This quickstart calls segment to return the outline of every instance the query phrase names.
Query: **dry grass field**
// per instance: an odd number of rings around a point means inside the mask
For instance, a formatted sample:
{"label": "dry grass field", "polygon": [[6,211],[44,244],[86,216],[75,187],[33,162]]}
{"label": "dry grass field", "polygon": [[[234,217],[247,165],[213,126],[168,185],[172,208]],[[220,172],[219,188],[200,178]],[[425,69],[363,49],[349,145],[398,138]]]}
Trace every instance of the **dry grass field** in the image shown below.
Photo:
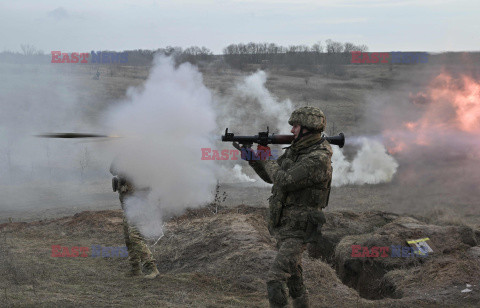
{"label": "dry grass field", "polygon": [[[266,307],[268,303],[263,278],[275,253],[274,244],[266,228],[263,218],[270,188],[249,183],[221,184],[220,189],[228,195],[216,215],[208,208],[189,211],[167,223],[164,236],[153,248],[161,275],[152,281],[124,277],[129,264],[125,258],[51,258],[51,246],[123,246],[121,216],[117,195],[111,192],[110,179],[105,171],[105,175],[74,184],[48,181],[24,184],[3,184],[0,188],[0,307],[98,306],[103,307]],[[400,165],[391,183],[352,185],[333,188],[326,214],[325,239],[330,253],[317,258],[306,253],[304,259],[306,281],[314,307],[476,307],[480,301],[480,203],[478,163],[479,154],[467,156],[434,155],[430,152],[413,156],[393,154]],[[268,67],[267,89],[280,100],[290,99],[295,106],[311,105],[320,107],[326,113],[329,135],[343,131],[347,137],[364,135],[375,136],[382,132],[382,119],[375,106],[398,103],[402,99],[420,91],[443,69],[439,66],[401,66],[364,65],[347,67],[343,77]],[[79,100],[85,104],[82,112],[88,121],[97,122],[99,112],[124,98],[128,87],[141,87],[148,76],[149,67],[100,67],[100,80],[92,80],[96,67],[58,67],[57,73],[70,77],[73,87],[84,89]],[[342,276],[340,266],[344,265],[341,248],[350,245],[353,235],[363,235],[357,243],[373,243],[380,238],[386,245],[410,236],[425,236],[431,236],[439,249],[423,262],[397,263],[389,267],[372,260],[364,260],[353,276]],[[233,85],[258,68],[252,67],[250,73],[212,65],[200,67],[206,85],[216,95],[228,96]],[[13,66],[0,69],[21,75],[27,71],[42,73],[42,68]],[[369,283],[369,279],[375,279],[391,287],[387,291]],[[355,154],[356,148],[346,146],[345,153],[349,159]],[[422,225],[412,229],[400,218],[407,219],[409,224]],[[472,292],[461,293],[468,283]],[[244,134],[255,134],[262,127]],[[361,285],[367,285],[374,289],[365,290]],[[16,198],[25,193],[29,198]],[[373,271],[376,265],[382,270]]]}

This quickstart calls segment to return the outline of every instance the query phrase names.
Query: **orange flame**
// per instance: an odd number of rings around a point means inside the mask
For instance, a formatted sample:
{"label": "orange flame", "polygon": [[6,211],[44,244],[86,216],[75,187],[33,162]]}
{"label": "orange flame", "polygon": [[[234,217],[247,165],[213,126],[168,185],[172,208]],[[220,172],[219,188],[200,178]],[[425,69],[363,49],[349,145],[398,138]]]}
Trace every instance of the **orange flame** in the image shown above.
{"label": "orange flame", "polygon": [[418,125],[418,123],[412,122],[409,122],[405,123],[405,125],[409,130],[413,131]]}
{"label": "orange flame", "polygon": [[[409,97],[412,102],[425,110],[418,120],[403,123],[403,128],[396,130],[386,130],[383,135],[390,144],[387,148],[390,154],[397,153],[408,149],[407,144],[429,146],[433,136],[437,139],[443,135],[446,139],[455,133],[462,133],[479,135],[480,131],[480,84],[468,76],[462,76],[459,78],[455,78],[445,73],[440,73],[432,82],[427,90],[414,95],[410,93]],[[404,131],[415,133],[410,139],[406,142]]]}
{"label": "orange flame", "polygon": [[464,83],[459,85],[459,80],[455,80],[450,76],[444,73],[437,76],[433,82],[434,85],[440,85],[440,88],[435,88],[430,91],[430,95],[434,101],[441,100],[447,100],[455,108],[456,114],[456,119],[455,126],[462,131],[474,133],[480,131],[480,85],[471,78],[467,76],[462,76],[461,79]]}

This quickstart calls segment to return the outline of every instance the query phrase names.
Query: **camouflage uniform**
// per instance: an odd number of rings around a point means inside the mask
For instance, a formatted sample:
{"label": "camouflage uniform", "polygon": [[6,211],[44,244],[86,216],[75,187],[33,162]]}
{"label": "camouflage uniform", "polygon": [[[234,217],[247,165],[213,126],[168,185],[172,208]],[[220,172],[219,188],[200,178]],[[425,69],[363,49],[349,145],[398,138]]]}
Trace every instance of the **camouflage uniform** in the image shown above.
{"label": "camouflage uniform", "polygon": [[268,273],[267,288],[270,305],[274,307],[284,307],[288,304],[287,288],[292,299],[294,307],[308,307],[308,298],[302,275],[302,254],[305,250],[307,243],[314,242],[319,238],[321,226],[326,221],[321,209],[327,205],[329,196],[332,173],[331,160],[332,150],[328,142],[323,140],[321,133],[325,126],[325,118],[320,109],[313,107],[304,107],[294,111],[289,121],[291,125],[299,124],[308,129],[311,133],[304,136],[300,135],[277,161],[269,160],[254,160],[249,162],[259,176],[268,183],[273,183],[272,194],[269,200],[268,226],[271,233],[277,240],[278,253]]}
{"label": "camouflage uniform", "polygon": [[[125,213],[125,199],[132,195],[137,191],[133,184],[124,176],[118,176],[113,164],[111,165],[110,172],[115,176],[112,181],[113,190],[119,192],[119,197],[124,214],[123,217],[123,226],[125,242],[127,247],[130,263],[132,267],[130,274],[134,276],[142,275],[143,265],[149,273],[145,278],[154,278],[159,274],[152,253],[144,242],[144,238],[141,234],[137,227],[128,223]],[[144,188],[143,191],[147,191]]]}

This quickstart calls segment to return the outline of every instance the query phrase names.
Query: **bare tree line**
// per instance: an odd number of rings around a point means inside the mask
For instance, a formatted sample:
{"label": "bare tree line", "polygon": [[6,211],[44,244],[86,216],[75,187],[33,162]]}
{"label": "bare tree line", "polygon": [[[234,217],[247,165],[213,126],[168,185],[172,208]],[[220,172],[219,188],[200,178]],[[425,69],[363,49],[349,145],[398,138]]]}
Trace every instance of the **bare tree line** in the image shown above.
{"label": "bare tree line", "polygon": [[241,68],[248,64],[266,64],[285,65],[291,69],[313,67],[317,65],[333,62],[337,63],[340,60],[348,60],[351,51],[368,51],[367,45],[356,45],[350,42],[344,43],[334,41],[329,39],[325,41],[325,45],[319,42],[311,46],[303,45],[280,46],[273,43],[265,43],[231,44],[223,49],[223,54],[226,62],[234,67]]}
{"label": "bare tree line", "polygon": [[212,51],[205,47],[192,46],[185,49],[177,47],[168,46],[164,48],[160,48],[156,50],[134,50],[128,51],[128,61],[129,65],[151,65],[154,55],[158,53],[163,54],[167,56],[172,56],[178,64],[180,63],[189,62],[193,64],[197,64],[200,62],[208,62],[212,60],[214,56]]}
{"label": "bare tree line", "polygon": [[[225,47],[221,55],[214,55],[212,51],[205,47],[192,46],[187,48],[169,46],[153,50],[128,50],[128,63],[109,63],[110,66],[122,65],[139,66],[151,66],[154,56],[158,53],[173,57],[177,64],[188,62],[198,65],[211,62],[221,65],[226,65],[239,69],[249,69],[253,66],[265,68],[272,67],[284,67],[292,70],[297,69],[302,69],[322,72],[326,74],[342,75],[345,71],[344,65],[351,64],[351,51],[368,51],[368,47],[364,45],[359,45],[349,42],[343,43],[329,39],[324,42],[317,42],[311,46],[301,45],[280,46],[274,43],[245,43],[231,44]],[[51,62],[51,54],[42,51],[29,44],[21,44],[21,52],[4,51],[0,53],[0,63],[23,63],[27,64]],[[480,62],[480,52],[447,52],[436,54],[429,54],[428,64],[444,64],[469,61],[475,63]],[[90,56],[89,63],[93,64]],[[68,53],[70,51],[61,51]]]}
{"label": "bare tree line", "polygon": [[[185,49],[178,47],[167,46],[167,47],[154,50],[144,50],[140,49],[136,50],[128,50],[128,60],[126,65],[130,65],[151,66],[155,54],[159,53],[169,56],[173,56],[177,63],[189,62],[193,64],[203,61],[211,61],[214,56],[212,51],[205,47],[192,46]],[[29,44],[23,44],[20,46],[21,52],[6,51],[0,52],[0,62],[15,63],[51,63],[51,53],[46,54],[42,51]],[[81,51],[61,51],[65,53],[78,52],[83,52]],[[88,58],[88,63],[91,63],[91,57]],[[103,50],[101,52],[111,52],[113,51]],[[109,63],[112,65],[122,63]],[[95,52],[99,52],[96,49]]]}

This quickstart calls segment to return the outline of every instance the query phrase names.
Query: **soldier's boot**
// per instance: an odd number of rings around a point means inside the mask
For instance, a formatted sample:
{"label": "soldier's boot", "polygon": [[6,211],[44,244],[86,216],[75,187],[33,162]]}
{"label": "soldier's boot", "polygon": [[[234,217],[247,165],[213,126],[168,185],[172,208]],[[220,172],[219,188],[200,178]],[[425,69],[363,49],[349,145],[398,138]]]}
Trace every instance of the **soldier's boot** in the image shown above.
{"label": "soldier's boot", "polygon": [[143,276],[143,274],[140,263],[132,263],[132,266],[130,270],[127,274],[126,276],[128,277]]}
{"label": "soldier's boot", "polygon": [[160,274],[154,262],[150,262],[145,265],[145,266],[148,273],[143,277],[146,279],[152,279],[156,278]]}
{"label": "soldier's boot", "polygon": [[270,305],[271,308],[282,308],[287,307],[288,303],[288,299],[286,289],[286,283],[279,281],[273,280],[267,282],[267,287],[268,297]]}
{"label": "soldier's boot", "polygon": [[308,294],[306,293],[301,296],[294,299],[293,300],[293,308],[306,308],[310,307],[309,303]]}

